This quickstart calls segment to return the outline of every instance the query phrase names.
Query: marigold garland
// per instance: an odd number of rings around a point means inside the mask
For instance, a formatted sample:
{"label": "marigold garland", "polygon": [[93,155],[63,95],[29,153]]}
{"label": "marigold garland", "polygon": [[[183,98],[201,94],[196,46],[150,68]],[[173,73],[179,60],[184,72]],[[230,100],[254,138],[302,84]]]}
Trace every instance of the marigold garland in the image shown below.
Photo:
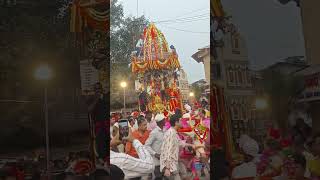
{"label": "marigold garland", "polygon": [[132,72],[137,73],[142,73],[148,70],[152,70],[167,69],[175,69],[180,68],[180,64],[178,59],[176,55],[171,54],[167,59],[162,60],[158,59],[160,60],[139,61],[136,57],[133,57],[132,62]]}

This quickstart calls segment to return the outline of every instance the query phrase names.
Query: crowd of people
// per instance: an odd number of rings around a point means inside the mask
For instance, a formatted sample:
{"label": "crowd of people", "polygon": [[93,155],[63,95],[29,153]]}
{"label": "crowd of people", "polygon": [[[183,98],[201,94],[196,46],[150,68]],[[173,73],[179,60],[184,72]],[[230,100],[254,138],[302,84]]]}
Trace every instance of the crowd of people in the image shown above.
{"label": "crowd of people", "polygon": [[[209,128],[210,126],[210,114],[208,110],[208,103],[194,103],[193,107],[187,104],[181,109],[177,108],[175,112],[160,112],[156,113],[148,112],[141,112],[135,109],[129,116],[125,115],[111,118],[110,135],[111,133],[110,150],[111,179],[139,179],[143,180],[160,179],[173,179],[171,180],[188,179],[192,180],[199,179],[209,179],[210,165],[209,167],[210,139],[207,138],[203,141],[192,131],[192,127],[199,123]],[[129,123],[129,135],[121,140],[119,137],[119,125],[118,120],[127,119]]]}
{"label": "crowd of people", "polygon": [[266,137],[263,142],[263,146],[259,146],[255,140],[247,135],[241,135],[238,145],[238,149],[242,155],[242,159],[241,163],[235,164],[230,163],[232,171],[231,176],[227,175],[220,179],[256,179],[259,177],[260,179],[287,180],[307,180],[305,179],[315,180],[320,178],[320,161],[319,157],[320,153],[320,134],[314,134],[310,125],[303,119],[297,119],[294,125],[290,127],[285,131],[278,128],[272,127],[269,129]]}
{"label": "crowd of people", "polygon": [[[76,180],[81,179],[86,180],[93,179],[91,180],[100,179],[105,179],[109,177],[109,174],[104,167],[95,168],[91,160],[90,153],[88,150],[84,151],[71,152],[67,155],[57,159],[50,161],[50,174],[51,180]],[[46,160],[44,156],[35,154],[35,157],[25,158],[21,158],[17,160],[12,160],[5,163],[1,166],[0,171],[0,180],[28,180],[26,179],[35,180],[47,180],[46,167]]]}

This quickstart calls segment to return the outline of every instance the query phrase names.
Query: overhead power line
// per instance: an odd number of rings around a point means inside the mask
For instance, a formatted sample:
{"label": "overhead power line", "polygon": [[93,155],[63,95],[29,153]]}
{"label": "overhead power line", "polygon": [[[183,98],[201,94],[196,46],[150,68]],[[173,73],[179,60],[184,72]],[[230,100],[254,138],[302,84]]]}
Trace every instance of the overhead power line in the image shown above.
{"label": "overhead power line", "polygon": [[178,31],[191,33],[204,34],[208,34],[209,36],[210,32],[204,32],[192,31],[181,29],[176,28],[172,27],[165,26],[163,25],[159,25],[166,28],[173,29]]}
{"label": "overhead power line", "polygon": [[163,22],[153,22],[156,24],[180,24],[193,22],[207,20],[211,19],[208,17],[203,17],[205,18],[201,18],[186,20],[181,20],[177,21],[175,20]]}
{"label": "overhead power line", "polygon": [[184,21],[193,20],[197,20],[203,18],[209,18],[210,16],[210,14],[208,13],[204,13],[206,14],[202,14],[194,16],[190,16],[182,18],[170,19],[158,21],[153,22],[156,23],[160,23],[169,22]]}
{"label": "overhead power line", "polygon": [[193,10],[178,16],[175,18],[179,18],[185,15],[189,15],[195,13],[195,12],[199,12],[205,10],[210,10],[206,8],[201,8],[199,9]]}

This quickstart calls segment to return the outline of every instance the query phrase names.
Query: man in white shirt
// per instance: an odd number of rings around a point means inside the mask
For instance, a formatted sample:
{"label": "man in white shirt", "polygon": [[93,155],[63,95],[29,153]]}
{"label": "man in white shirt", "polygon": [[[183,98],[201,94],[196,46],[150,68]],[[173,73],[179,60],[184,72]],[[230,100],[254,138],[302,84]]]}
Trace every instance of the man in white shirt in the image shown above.
{"label": "man in white shirt", "polygon": [[[132,143],[139,157],[139,159],[124,153],[118,153],[111,150],[110,151],[110,164],[114,165],[118,167],[123,171],[125,175],[125,179],[129,179],[134,178],[145,176],[153,172],[154,170],[154,164],[153,159],[151,155],[145,147],[137,140],[132,138],[131,131],[129,131],[129,136],[126,138],[122,138],[126,141],[128,141]],[[122,143],[119,139],[119,133],[117,133],[117,134],[112,140],[110,143],[110,147],[113,147],[118,145]]]}
{"label": "man in white shirt", "polygon": [[242,135],[239,142],[240,149],[242,150],[245,157],[245,161],[240,165],[234,168],[232,174],[232,178],[243,178],[256,177],[257,175],[257,164],[256,166],[259,149],[259,146],[257,142],[253,139],[246,135]]}
{"label": "man in white shirt", "polygon": [[160,171],[160,160],[161,148],[163,140],[164,134],[163,128],[164,126],[164,122],[165,116],[162,114],[157,114],[154,120],[156,121],[157,125],[151,132],[145,144],[145,146],[146,146],[153,157],[153,158],[155,165],[154,177],[157,178],[162,178],[162,174]]}

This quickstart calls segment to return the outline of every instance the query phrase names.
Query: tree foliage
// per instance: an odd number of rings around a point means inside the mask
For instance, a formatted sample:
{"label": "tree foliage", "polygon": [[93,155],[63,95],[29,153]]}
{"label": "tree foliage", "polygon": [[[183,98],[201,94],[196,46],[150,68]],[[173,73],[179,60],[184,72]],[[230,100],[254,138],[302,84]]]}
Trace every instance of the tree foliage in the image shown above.
{"label": "tree foliage", "polygon": [[196,83],[193,83],[191,86],[191,90],[194,94],[195,99],[199,100],[201,97],[203,92],[205,92],[205,86],[200,86]]}
{"label": "tree foliage", "polygon": [[110,21],[111,19],[110,28],[111,32],[110,33],[110,49],[111,61],[113,64],[123,64],[114,67],[124,67],[129,65],[131,52],[133,51],[138,40],[139,39],[144,27],[149,23],[144,16],[138,17],[139,18],[133,17],[124,17],[123,12],[123,8],[121,4],[119,4],[117,0],[114,1],[112,1],[111,8],[111,14]]}
{"label": "tree foliage", "polygon": [[[131,53],[135,50],[135,46],[143,31],[144,27],[148,24],[148,20],[144,16],[138,17],[125,17],[123,11],[123,7],[117,0],[113,0],[111,5],[110,24],[110,53],[111,69],[110,73],[111,85],[111,93],[119,93],[119,82],[123,80],[129,82],[133,82],[133,77],[131,71],[130,63],[131,59],[130,60]],[[129,87],[130,86],[134,86],[134,84],[130,83]]]}

